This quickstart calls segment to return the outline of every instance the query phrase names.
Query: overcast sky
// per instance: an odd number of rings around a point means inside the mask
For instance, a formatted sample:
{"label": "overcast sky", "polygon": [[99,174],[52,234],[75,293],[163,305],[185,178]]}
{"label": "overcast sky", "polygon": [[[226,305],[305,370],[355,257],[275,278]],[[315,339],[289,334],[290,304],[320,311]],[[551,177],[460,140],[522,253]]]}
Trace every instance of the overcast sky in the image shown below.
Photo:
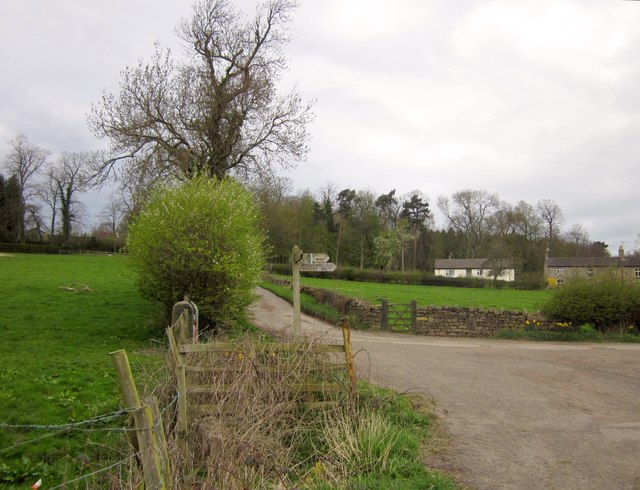
{"label": "overcast sky", "polygon": [[[429,198],[438,226],[443,224],[436,206],[437,197],[468,188],[490,191],[511,202],[555,199],[565,214],[564,230],[581,223],[593,239],[605,241],[614,255],[619,245],[635,249],[640,223],[640,1],[605,0],[302,0],[293,20],[287,54],[290,60],[285,86],[296,86],[305,98],[317,99],[309,159],[285,175],[292,177],[294,188],[317,190],[331,182],[337,188],[369,189],[379,194],[395,189],[399,195],[418,189]],[[4,160],[11,140],[22,132],[33,142],[55,153],[103,148],[108,142],[96,140],[86,127],[86,115],[104,92],[117,92],[121,69],[151,55],[155,41],[181,52],[174,30],[181,17],[189,17],[191,1],[145,0],[24,0],[2,3],[0,22],[0,160]],[[255,1],[237,0],[238,7],[252,14]],[[97,215],[100,201],[87,199],[88,209]]]}

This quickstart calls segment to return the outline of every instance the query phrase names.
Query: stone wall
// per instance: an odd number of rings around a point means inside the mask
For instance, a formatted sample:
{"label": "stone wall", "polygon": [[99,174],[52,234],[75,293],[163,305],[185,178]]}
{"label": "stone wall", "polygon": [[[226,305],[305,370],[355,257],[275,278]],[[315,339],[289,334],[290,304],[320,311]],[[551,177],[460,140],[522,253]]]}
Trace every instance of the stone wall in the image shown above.
{"label": "stone wall", "polygon": [[[417,325],[415,333],[424,335],[462,337],[483,337],[490,336],[504,329],[524,330],[528,325],[535,325],[537,329],[549,329],[555,325],[538,314],[530,314],[525,311],[518,311],[451,306],[443,307],[419,307],[417,311]],[[302,287],[300,291],[311,296],[319,302],[331,305],[342,314],[354,316],[360,322],[373,329],[380,329],[381,323],[381,306],[368,303],[364,301],[343,296],[334,292],[317,288],[307,287]]]}

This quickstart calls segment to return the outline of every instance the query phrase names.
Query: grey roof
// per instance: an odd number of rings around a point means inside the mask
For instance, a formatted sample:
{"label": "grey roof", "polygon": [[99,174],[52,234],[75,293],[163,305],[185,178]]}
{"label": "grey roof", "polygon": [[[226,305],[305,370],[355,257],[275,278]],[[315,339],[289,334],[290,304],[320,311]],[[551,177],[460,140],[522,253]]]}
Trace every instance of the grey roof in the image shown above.
{"label": "grey roof", "polygon": [[[619,257],[550,257],[547,263],[549,267],[620,267],[620,261]],[[624,257],[623,262],[623,266],[628,267],[640,267],[640,257],[634,255]]]}
{"label": "grey roof", "polygon": [[510,261],[503,259],[497,259],[491,260],[487,258],[477,258],[473,259],[435,259],[434,269],[488,269],[493,267],[493,263],[497,263],[504,267],[511,267]]}

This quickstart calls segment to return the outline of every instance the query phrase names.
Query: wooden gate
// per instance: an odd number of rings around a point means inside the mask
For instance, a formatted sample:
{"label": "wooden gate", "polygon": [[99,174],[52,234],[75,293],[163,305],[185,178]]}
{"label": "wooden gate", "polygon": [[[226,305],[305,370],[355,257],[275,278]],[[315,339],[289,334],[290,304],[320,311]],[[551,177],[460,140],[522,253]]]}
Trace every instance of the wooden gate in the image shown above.
{"label": "wooden gate", "polygon": [[381,329],[385,331],[394,332],[409,332],[414,333],[416,329],[417,303],[415,300],[407,304],[392,304],[383,298],[382,303]]}

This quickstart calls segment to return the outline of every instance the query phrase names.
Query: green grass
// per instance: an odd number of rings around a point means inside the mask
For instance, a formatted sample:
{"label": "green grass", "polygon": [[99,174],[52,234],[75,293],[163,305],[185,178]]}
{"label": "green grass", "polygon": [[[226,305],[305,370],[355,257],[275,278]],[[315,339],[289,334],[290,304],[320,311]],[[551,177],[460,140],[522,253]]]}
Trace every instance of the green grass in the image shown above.
{"label": "green grass", "polygon": [[[151,350],[153,336],[162,341],[162,313],[157,305],[141,299],[126,265],[126,257],[31,255],[17,255],[0,257],[0,293],[2,313],[0,319],[0,418],[0,455],[0,488],[24,488],[42,477],[47,488],[86,473],[120,457],[117,448],[120,435],[118,431],[99,431],[73,430],[69,431],[31,430],[9,427],[19,425],[57,425],[75,423],[118,410],[121,399],[108,353],[126,347],[132,364],[145,364],[146,370],[163,359]],[[76,283],[88,286],[92,291],[76,292],[62,289]],[[122,426],[123,420],[114,420],[108,426]]]}
{"label": "green grass", "polygon": [[[300,303],[301,311],[309,315],[324,319],[326,321],[331,323],[338,324],[342,316],[341,314],[332,307],[318,302],[312,296],[302,293],[300,294]],[[278,296],[292,303],[293,303],[293,294],[291,288],[274,284],[267,281],[261,281],[260,286],[272,292]]]}
{"label": "green grass", "polygon": [[421,397],[409,395],[399,395],[391,391],[362,384],[357,403],[326,414],[326,419],[316,441],[316,463],[309,473],[307,487],[314,490],[373,489],[385,490],[390,489],[402,490],[427,489],[453,490],[458,487],[451,478],[428,468],[421,462],[423,447],[429,443],[434,418]]}
{"label": "green grass", "polygon": [[[109,352],[126,347],[141,392],[148,392],[157,382],[152,375],[164,362],[165,351],[163,329],[165,325],[162,309],[157,305],[141,299],[126,264],[127,257],[27,255],[18,254],[11,257],[0,256],[0,293],[1,303],[0,330],[3,340],[0,344],[0,489],[28,488],[41,477],[45,488],[53,488],[62,483],[107,467],[131,455],[123,430],[127,421],[122,417],[105,422],[96,422],[63,430],[44,427],[81,423],[95,417],[117,411],[121,403]],[[456,487],[449,478],[426,469],[420,462],[419,447],[428,436],[429,419],[412,409],[404,397],[394,397],[376,392],[363,405],[384,415],[382,425],[388,429],[378,446],[369,446],[370,437],[365,434],[362,448],[373,447],[372,457],[391,443],[392,457],[386,471],[378,472],[368,470],[345,476],[344,481],[318,479],[310,486],[316,488],[432,488],[447,489]],[[68,484],[63,488],[120,488],[114,479],[125,465],[109,472]],[[81,292],[64,290],[76,282],[92,289]],[[306,298],[303,303],[310,309],[327,310],[325,305],[313,305],[312,298]],[[238,329],[256,336],[253,326],[245,322]],[[360,440],[361,432],[355,432],[354,437]],[[317,441],[309,444],[318,447],[321,443]]]}
{"label": "green grass", "polygon": [[[552,291],[548,290],[538,290],[532,291],[504,289],[474,288],[459,288],[455,287],[385,284],[302,277],[301,285],[321,288],[331,290],[347,296],[359,298],[372,303],[380,303],[382,297],[393,303],[407,303],[413,300],[417,301],[419,306],[450,306],[477,307],[516,310],[538,311],[543,303],[550,298]],[[284,280],[289,277],[281,276]]]}
{"label": "green grass", "polygon": [[499,339],[512,340],[553,341],[564,342],[610,342],[633,343],[640,343],[640,335],[629,333],[604,333],[594,330],[581,327],[579,329],[571,331],[556,331],[504,330],[499,332],[494,336]]}

